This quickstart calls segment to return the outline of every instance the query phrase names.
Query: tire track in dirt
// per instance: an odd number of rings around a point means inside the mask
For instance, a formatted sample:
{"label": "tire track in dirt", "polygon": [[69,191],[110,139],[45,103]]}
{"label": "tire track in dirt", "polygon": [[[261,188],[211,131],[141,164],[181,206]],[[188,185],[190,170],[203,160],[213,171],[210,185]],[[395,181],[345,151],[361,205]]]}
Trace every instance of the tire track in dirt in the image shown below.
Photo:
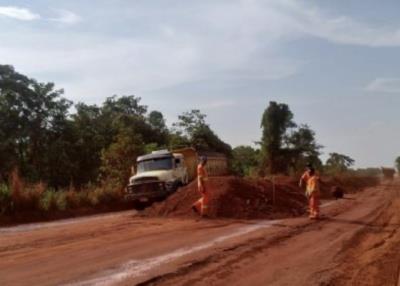
{"label": "tire track in dirt", "polygon": [[[270,240],[263,238],[248,241],[242,244],[236,246],[208,256],[201,260],[195,260],[175,271],[149,279],[139,284],[140,286],[159,285],[195,285],[214,281],[208,277],[217,277],[216,279],[223,279],[229,276],[235,271],[240,268],[239,264],[241,264],[245,261],[250,264],[252,259],[260,253],[264,252],[268,253],[268,249],[274,247],[285,244],[289,240],[299,234],[303,234],[323,228],[333,221],[328,219],[315,223],[309,223],[287,231],[287,232]],[[315,283],[310,285],[332,285],[329,283],[325,284],[323,280],[327,281],[325,273],[332,272],[337,266],[329,266],[324,269],[315,273],[314,277]],[[380,211],[385,210],[386,203],[376,205],[362,220],[374,221],[376,215],[381,216]],[[385,192],[393,186],[385,185],[375,190]],[[330,215],[333,217],[343,212],[336,210]],[[217,265],[211,268],[207,270],[209,265]],[[362,225],[362,223],[354,222],[355,225]],[[184,282],[180,279],[185,277]],[[204,282],[205,278],[209,282]],[[339,283],[334,285],[344,285]],[[384,284],[375,284],[378,285],[386,285]],[[358,202],[353,205],[358,205]],[[193,278],[188,278],[189,275]]]}
{"label": "tire track in dirt", "polygon": [[[371,224],[362,229],[349,241],[345,245],[336,259],[339,266],[332,275],[329,285],[337,286],[346,285],[399,285],[400,263],[400,214],[398,210],[400,209],[400,195],[396,193],[391,201],[386,203],[381,212]],[[399,192],[400,190],[392,190],[395,192]]]}
{"label": "tire track in dirt", "polygon": [[[284,220],[268,220],[254,223],[251,223],[247,226],[243,226],[237,229],[233,232],[216,238],[208,242],[188,248],[178,249],[165,255],[151,258],[141,261],[131,260],[114,269],[98,275],[94,278],[86,280],[74,282],[66,285],[78,286],[95,285],[113,285],[145,274],[156,267],[170,262],[181,257],[215,247],[224,242],[233,238],[239,237],[249,233],[273,227],[288,228],[287,232],[283,232],[279,235],[274,237],[266,242],[264,237],[259,237],[237,244],[232,247],[222,248],[210,255],[198,260],[193,260],[187,263],[174,272],[171,272],[151,278],[147,281],[142,282],[136,285],[150,285],[178,275],[183,275],[201,266],[223,259],[232,252],[243,252],[239,257],[230,262],[241,261],[246,257],[279,243],[283,242],[287,239],[299,233],[304,232],[306,227],[313,225],[316,222],[310,221],[293,227],[283,224]],[[332,205],[336,201],[332,201],[320,206],[323,208]],[[252,245],[250,250],[249,245]]]}
{"label": "tire track in dirt", "polygon": [[[217,269],[207,272],[206,276],[221,275],[220,268],[226,269],[223,271],[228,273],[230,269],[234,270],[236,263],[246,260],[267,249],[284,243],[289,239],[301,233],[314,230],[317,226],[315,221],[307,221],[299,225],[291,226],[284,224],[284,220],[276,220],[272,226],[284,228],[287,230],[281,230],[279,235],[274,236],[270,239],[263,237],[259,237],[237,244],[232,247],[222,249],[218,252],[215,252],[203,258],[186,263],[175,271],[153,277],[136,285],[145,286],[162,284],[168,281],[174,281],[179,278],[193,272],[200,270],[210,264],[217,263],[222,263],[223,265]],[[192,285],[196,283],[201,282],[201,278],[197,279],[196,278],[189,280],[181,285]],[[323,208],[327,207],[336,203],[336,201],[330,201],[321,206]],[[172,285],[175,283],[173,282],[168,285]],[[318,222],[322,223],[323,221]]]}

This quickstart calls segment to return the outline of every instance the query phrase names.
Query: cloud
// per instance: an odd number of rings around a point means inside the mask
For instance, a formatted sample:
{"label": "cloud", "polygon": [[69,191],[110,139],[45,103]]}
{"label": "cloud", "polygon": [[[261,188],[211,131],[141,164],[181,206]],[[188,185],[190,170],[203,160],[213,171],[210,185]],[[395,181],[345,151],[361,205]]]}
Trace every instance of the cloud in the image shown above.
{"label": "cloud", "polygon": [[376,78],[368,84],[365,88],[365,90],[369,92],[382,93],[386,93],[395,94],[400,93],[400,78]]}
{"label": "cloud", "polygon": [[51,18],[48,20],[58,22],[63,24],[67,24],[70,25],[78,23],[82,20],[80,16],[70,11],[66,10],[56,10],[56,11],[58,14],[58,16],[53,18]]}
{"label": "cloud", "polygon": [[394,29],[387,26],[376,26],[358,21],[346,15],[331,16],[321,9],[315,6],[303,4],[306,2],[290,0],[284,0],[280,1],[252,1],[260,4],[260,11],[273,11],[269,13],[274,14],[274,18],[279,19],[280,31],[282,32],[281,37],[296,38],[308,36],[320,38],[333,43],[345,45],[356,45],[374,47],[383,47],[400,46],[400,27]]}
{"label": "cloud", "polygon": [[0,6],[0,16],[3,16],[23,21],[29,21],[36,20],[42,18],[38,14],[31,12],[29,9],[11,6]]}
{"label": "cloud", "polygon": [[[194,82],[207,84],[231,86],[237,83],[252,84],[256,82],[281,80],[301,72],[305,61],[289,57],[284,50],[285,45],[300,39],[315,37],[340,45],[385,46],[400,45],[399,30],[360,22],[344,15],[332,16],[325,11],[306,2],[287,0],[261,1],[257,0],[205,1],[188,1],[181,5],[171,5],[161,6],[141,1],[129,2],[121,1],[121,5],[98,4],[95,12],[91,10],[80,10],[88,24],[88,28],[62,33],[47,26],[18,33],[13,30],[0,34],[0,42],[7,43],[0,46],[0,57],[2,61],[15,65],[17,69],[41,80],[53,80],[66,89],[68,97],[83,98],[103,98],[114,93],[144,93],[150,91],[158,91],[181,86],[189,86]],[[56,10],[58,16],[47,20],[65,24],[74,24],[82,20],[77,14],[67,10]]]}

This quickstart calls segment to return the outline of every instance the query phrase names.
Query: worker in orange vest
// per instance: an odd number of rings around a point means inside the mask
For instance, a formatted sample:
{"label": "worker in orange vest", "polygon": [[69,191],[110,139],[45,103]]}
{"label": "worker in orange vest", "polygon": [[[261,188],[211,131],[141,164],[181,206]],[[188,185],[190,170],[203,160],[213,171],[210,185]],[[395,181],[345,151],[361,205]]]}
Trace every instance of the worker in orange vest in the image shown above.
{"label": "worker in orange vest", "polygon": [[207,163],[207,158],[206,156],[202,156],[198,165],[197,170],[198,190],[200,193],[202,197],[192,206],[192,208],[195,212],[200,214],[202,217],[207,216],[207,213],[209,205],[209,190],[207,182],[208,180],[208,175],[205,167]]}
{"label": "worker in orange vest", "polygon": [[309,218],[312,219],[318,219],[320,214],[319,206],[320,202],[320,178],[311,164],[309,164],[308,166],[307,164],[307,169],[305,172],[302,176],[299,182],[299,187],[303,187],[303,182],[305,182],[306,186],[306,195],[309,201]]}

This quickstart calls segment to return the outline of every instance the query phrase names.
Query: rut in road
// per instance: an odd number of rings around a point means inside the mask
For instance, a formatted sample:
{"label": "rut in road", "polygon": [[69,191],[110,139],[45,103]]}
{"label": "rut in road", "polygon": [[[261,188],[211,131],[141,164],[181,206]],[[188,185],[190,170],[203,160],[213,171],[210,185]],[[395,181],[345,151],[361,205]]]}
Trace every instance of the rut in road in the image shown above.
{"label": "rut in road", "polygon": [[[268,251],[273,248],[282,247],[291,243],[291,239],[304,234],[328,228],[333,224],[343,223],[348,225],[353,223],[355,229],[352,235],[340,242],[341,248],[332,255],[331,262],[320,268],[316,267],[306,280],[308,284],[301,283],[297,285],[396,285],[399,265],[399,248],[400,234],[398,230],[400,219],[398,212],[400,205],[400,199],[392,193],[394,185],[389,184],[377,190],[383,194],[376,193],[370,196],[379,196],[368,212],[356,220],[335,218],[335,214],[331,214],[330,218],[322,221],[292,228],[271,240],[260,238],[245,242],[229,249],[211,255],[201,260],[194,261],[190,264],[180,268],[174,272],[152,278],[140,284],[141,286],[154,285],[202,285],[207,282],[217,285],[224,285],[223,281],[241,270],[244,264],[251,265],[253,260],[262,253],[266,256],[265,267],[268,268]],[[278,279],[272,285],[290,285]],[[239,281],[236,285],[244,285]],[[253,271],[263,271],[258,268]],[[353,208],[357,208],[357,204],[354,204]]]}
{"label": "rut in road", "polygon": [[329,284],[334,286],[345,285],[397,285],[399,280],[400,258],[400,211],[400,190],[393,190],[397,193],[395,198],[387,203],[382,212],[373,223],[367,225],[356,234],[349,242],[344,245],[340,255],[337,258],[341,263],[339,268],[335,270],[335,274]]}

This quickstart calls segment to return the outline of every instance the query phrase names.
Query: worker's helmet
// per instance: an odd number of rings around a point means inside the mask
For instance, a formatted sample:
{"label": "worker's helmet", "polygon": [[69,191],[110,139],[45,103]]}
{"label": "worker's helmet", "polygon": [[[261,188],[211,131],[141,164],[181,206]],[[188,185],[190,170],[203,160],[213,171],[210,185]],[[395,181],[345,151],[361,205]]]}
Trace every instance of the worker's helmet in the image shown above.
{"label": "worker's helmet", "polygon": [[200,163],[204,163],[203,164],[207,163],[207,156],[203,155],[204,156],[200,156]]}
{"label": "worker's helmet", "polygon": [[315,172],[315,168],[313,167],[312,163],[308,163],[307,166],[306,166],[309,171],[313,173]]}

